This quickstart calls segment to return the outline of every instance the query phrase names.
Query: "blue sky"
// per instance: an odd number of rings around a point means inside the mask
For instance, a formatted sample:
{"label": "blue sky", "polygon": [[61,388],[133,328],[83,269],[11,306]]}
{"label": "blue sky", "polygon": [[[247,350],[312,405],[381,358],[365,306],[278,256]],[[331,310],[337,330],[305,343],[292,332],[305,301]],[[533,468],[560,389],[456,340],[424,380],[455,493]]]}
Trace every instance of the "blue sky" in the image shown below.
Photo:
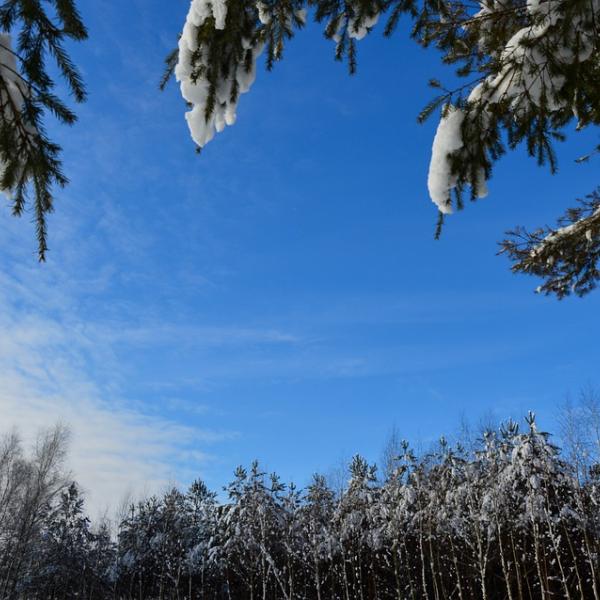
{"label": "blue sky", "polygon": [[511,275],[506,258],[496,256],[498,239],[512,226],[551,224],[569,203],[597,186],[597,162],[576,166],[573,161],[597,142],[595,132],[572,135],[559,151],[560,173],[553,178],[520,150],[502,159],[495,169],[488,198],[449,218],[441,241],[433,241],[436,212],[426,193],[426,173],[436,120],[417,126],[416,115],[432,94],[425,84],[431,76],[444,77],[435,52],[418,49],[401,30],[393,40],[383,40],[379,28],[359,45],[359,73],[352,78],[332,57],[333,48],[312,25],[290,44],[284,61],[268,75],[261,66],[254,88],[240,100],[237,121],[196,156],[183,116],[185,107],[174,84],[161,94],[157,90],[164,56],[174,43],[187,11],[187,1],[80,2],[91,40],[72,51],[88,82],[90,97],[73,129],[50,128],[62,145],[71,185],[58,195],[56,213],[50,218],[50,253],[47,265],[36,264],[32,223],[0,211],[0,390],[1,430],[17,425],[28,439],[37,428],[61,420],[71,424],[73,434],[71,464],[95,508],[116,504],[125,493],[139,494],[200,476],[217,490],[228,481],[235,466],[256,459],[302,486],[316,469],[324,471],[357,451],[376,461],[391,427],[417,444],[455,430],[461,418],[522,416],[528,409],[538,410],[545,425],[552,427],[558,404],[587,384],[600,385],[597,348],[600,293],[561,302],[532,294],[537,281]]}

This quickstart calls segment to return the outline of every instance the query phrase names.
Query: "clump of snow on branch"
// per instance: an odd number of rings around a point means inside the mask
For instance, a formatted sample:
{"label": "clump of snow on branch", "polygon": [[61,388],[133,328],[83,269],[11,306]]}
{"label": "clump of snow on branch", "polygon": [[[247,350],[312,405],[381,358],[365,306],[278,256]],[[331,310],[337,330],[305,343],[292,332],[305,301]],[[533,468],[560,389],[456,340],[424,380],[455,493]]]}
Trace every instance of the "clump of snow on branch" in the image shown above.
{"label": "clump of snow on branch", "polygon": [[449,155],[453,152],[463,147],[461,128],[464,118],[464,114],[462,110],[449,106],[445,115],[440,120],[433,143],[431,160],[428,177],[428,188],[431,199],[438,207],[440,211],[445,214],[452,213],[450,194],[451,190],[456,184],[456,177],[452,172]]}
{"label": "clump of snow on branch", "polygon": [[[431,199],[437,206],[440,212],[447,214],[452,214],[451,195],[451,190],[457,186],[457,176],[452,171],[450,155],[464,147],[461,129],[466,115],[462,110],[452,106],[448,106],[439,123],[433,143],[431,161],[428,176],[428,188]],[[482,198],[487,195],[484,174],[480,173],[475,191],[477,197]]]}
{"label": "clump of snow on branch", "polygon": [[[377,23],[379,19],[379,13],[376,13],[372,16],[368,16],[361,19],[357,17],[347,17],[341,20],[338,29],[342,29],[345,25],[347,27],[348,35],[351,39],[362,40]],[[334,36],[334,40],[339,43],[340,39],[341,39],[338,32],[337,36]]]}
{"label": "clump of snow on branch", "polygon": [[[550,233],[534,248],[530,252],[531,257],[533,258],[549,251],[552,246],[556,246],[567,238],[571,237],[575,237],[583,235],[589,243],[593,243],[593,232],[589,224],[600,220],[600,207],[598,207],[590,216],[554,230]],[[546,260],[550,261],[555,261],[551,253]]]}
{"label": "clump of snow on branch", "polygon": [[258,11],[259,18],[260,22],[264,25],[268,25],[271,21],[271,16],[269,13],[268,8],[263,2],[259,1],[256,4]]}
{"label": "clump of snow on branch", "polygon": [[580,199],[577,207],[568,209],[558,221],[559,228],[541,228],[530,232],[521,227],[508,233],[509,237],[502,242],[502,252],[507,254],[514,263],[512,267],[513,272],[519,272],[543,277],[546,281],[535,291],[546,294],[555,294],[559,298],[574,294],[582,296],[596,288],[600,279],[600,272],[597,267],[598,260],[600,256],[600,190],[596,190],[584,199]]}
{"label": "clump of snow on branch", "polygon": [[[533,107],[542,107],[550,113],[570,108],[577,117],[575,99],[561,96],[561,91],[566,81],[561,68],[592,59],[598,35],[594,25],[600,10],[600,0],[583,3],[580,11],[571,17],[567,28],[562,28],[566,3],[562,0],[528,0],[526,7],[528,25],[517,30],[506,43],[499,57],[499,69],[475,86],[468,97],[465,109],[444,110],[433,145],[429,175],[429,192],[432,200],[443,213],[451,213],[450,192],[456,185],[456,177],[450,169],[448,155],[462,148],[461,127],[463,120],[469,117],[469,110],[477,108],[484,121],[492,106],[501,102],[508,103],[516,118]],[[490,40],[495,33],[493,15],[495,11],[505,11],[504,3],[485,0],[478,3],[481,8],[464,27],[478,26],[479,44],[483,52],[494,45]],[[485,195],[483,172],[476,185],[475,196],[480,197]]]}
{"label": "clump of snow on branch", "polygon": [[349,24],[349,37],[359,40],[363,39],[367,34],[377,23],[379,19],[379,13],[375,13],[373,16],[364,18],[362,21],[355,19],[351,20]]}
{"label": "clump of snow on branch", "polygon": [[[180,85],[182,96],[192,107],[185,115],[192,138],[198,146],[202,147],[212,140],[214,135],[235,122],[239,95],[248,91],[256,78],[256,62],[263,49],[264,44],[244,39],[245,49],[252,52],[251,66],[248,71],[246,64],[241,64],[231,73],[218,82],[216,92],[216,103],[212,106],[211,85],[205,74],[208,69],[208,52],[202,52],[203,48],[198,38],[198,30],[210,19],[215,30],[225,30],[227,20],[227,0],[192,0],[179,43],[178,61],[175,70],[175,76]],[[379,21],[380,11],[375,5],[366,15],[354,10],[340,14],[336,32],[331,36],[340,46],[342,34],[351,40],[362,40]],[[270,7],[263,0],[257,0],[255,4],[259,23],[264,27],[271,27],[273,18]],[[284,19],[286,29],[292,29],[294,20],[302,25],[306,20],[307,11],[303,8],[295,10]],[[280,59],[281,46],[277,44],[271,50],[273,59]]]}
{"label": "clump of snow on branch", "polygon": [[[256,60],[262,50],[262,45],[252,46],[248,40],[246,49],[252,49],[253,59],[251,67],[248,71],[241,65],[232,73],[218,82],[216,93],[216,102],[213,110],[207,115],[207,103],[209,96],[210,84],[202,74],[202,67],[207,67],[205,54],[201,54],[201,65],[197,61],[197,54],[200,49],[197,37],[197,30],[209,18],[213,17],[215,29],[222,30],[226,27],[227,5],[225,0],[192,0],[179,43],[179,59],[174,73],[180,85],[182,95],[186,101],[192,105],[192,109],[185,114],[192,138],[198,146],[202,147],[212,140],[216,132],[220,132],[228,125],[234,124],[236,119],[237,97],[249,90],[255,79],[256,71]],[[236,99],[232,101],[232,92],[235,83],[237,87]],[[262,20],[267,18],[266,12],[259,7]]]}
{"label": "clump of snow on branch", "polygon": [[[491,103],[507,100],[511,101],[512,107],[519,111],[522,102],[531,102],[539,107],[545,100],[550,110],[558,110],[566,106],[566,100],[557,97],[565,82],[564,76],[552,70],[548,56],[548,48],[551,48],[554,61],[558,64],[568,65],[584,62],[590,58],[594,49],[596,34],[590,24],[594,22],[594,15],[600,7],[600,2],[593,0],[588,3],[588,8],[575,16],[569,24],[569,32],[567,36],[562,29],[554,27],[563,17],[561,10],[562,1],[550,0],[543,2],[536,0],[529,0],[527,7],[531,23],[517,31],[506,44],[500,58],[502,67],[497,75],[487,78],[474,89],[470,97],[470,101],[484,101]],[[476,17],[484,18],[489,16],[490,10],[486,3]]]}
{"label": "clump of snow on branch", "polygon": [[20,111],[26,94],[26,87],[18,71],[16,60],[16,56],[12,48],[12,43],[10,34],[2,33],[0,36],[0,76],[5,83],[0,93],[1,97],[1,106],[3,107],[4,119],[13,120],[15,111]]}
{"label": "clump of snow on branch", "polygon": [[[0,36],[0,77],[4,83],[0,91],[0,105],[2,112],[2,120],[9,123],[14,122],[16,118],[20,115],[27,92],[27,87],[19,73],[16,60],[16,56],[12,48],[12,42],[10,34],[2,33]],[[0,159],[0,180],[4,173],[6,166],[5,162]],[[5,194],[10,195],[10,190],[0,190]]]}
{"label": "clump of snow on branch", "polygon": [[339,51],[343,44],[344,32],[350,40],[362,40],[375,26],[379,20],[380,13],[377,9],[372,15],[367,15],[361,16],[357,15],[351,16],[346,13],[342,16],[338,17],[334,33],[330,36],[336,43],[336,51]]}

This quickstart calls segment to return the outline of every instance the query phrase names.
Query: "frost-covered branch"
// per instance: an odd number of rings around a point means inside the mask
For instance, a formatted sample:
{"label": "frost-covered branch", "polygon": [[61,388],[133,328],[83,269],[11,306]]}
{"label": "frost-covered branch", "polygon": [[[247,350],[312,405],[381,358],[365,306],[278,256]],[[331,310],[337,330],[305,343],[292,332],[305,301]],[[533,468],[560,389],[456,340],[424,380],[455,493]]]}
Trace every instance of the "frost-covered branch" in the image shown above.
{"label": "frost-covered branch", "polygon": [[539,293],[554,294],[561,299],[571,293],[581,296],[593,290],[600,279],[599,261],[600,257],[600,189],[579,202],[579,206],[569,210],[559,221],[559,228],[545,228],[529,232],[521,227],[509,233],[510,237],[502,242],[502,252],[507,254],[513,262],[512,271],[535,275],[546,280],[536,289]]}

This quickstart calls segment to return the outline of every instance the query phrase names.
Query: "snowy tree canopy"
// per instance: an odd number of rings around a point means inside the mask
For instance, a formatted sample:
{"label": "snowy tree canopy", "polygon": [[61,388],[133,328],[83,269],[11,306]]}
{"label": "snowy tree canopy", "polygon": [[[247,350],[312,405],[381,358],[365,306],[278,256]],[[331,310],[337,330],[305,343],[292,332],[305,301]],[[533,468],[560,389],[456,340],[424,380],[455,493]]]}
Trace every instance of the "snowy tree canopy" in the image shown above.
{"label": "snowy tree canopy", "polygon": [[174,488],[132,504],[115,524],[112,537],[106,524],[94,525],[86,518],[80,489],[63,475],[61,430],[44,433],[33,453],[28,453],[15,433],[0,439],[0,587],[3,599],[94,598],[98,600],[137,599],[294,600],[379,600],[384,598],[481,600],[600,599],[600,515],[599,511],[600,403],[595,401],[579,404],[579,432],[592,442],[586,453],[562,453],[529,413],[523,429],[511,420],[495,430],[486,430],[467,449],[459,442],[452,443],[443,438],[428,451],[417,456],[404,441],[386,479],[377,478],[377,469],[357,454],[348,469],[346,489],[336,495],[319,474],[304,490],[284,485],[275,474],[267,475],[255,461],[249,469],[238,468],[221,501],[200,481],[193,482],[185,492]]}
{"label": "snowy tree canopy", "polygon": [[[326,0],[246,1],[234,0],[192,0],[177,51],[169,59],[169,72],[174,72],[190,110],[186,116],[191,134],[198,147],[204,147],[224,126],[234,124],[239,95],[248,91],[256,75],[256,59],[264,51],[268,69],[283,57],[284,45],[304,23],[309,9],[316,21],[323,24],[326,37],[334,42],[336,59],[347,60],[351,73],[356,69],[357,44],[385,17],[384,34],[390,36],[403,15],[413,20],[413,38],[423,46],[435,46],[442,54],[443,63],[455,65],[457,75],[466,82],[455,89],[446,89],[436,80],[430,84],[441,91],[419,115],[422,121],[441,107],[442,114],[433,143],[428,180],[429,193],[439,212],[438,235],[445,215],[463,207],[463,196],[467,189],[472,200],[486,196],[494,162],[507,150],[524,143],[532,158],[556,171],[554,143],[564,139],[566,126],[575,125],[576,131],[600,123],[600,72],[598,68],[598,28],[600,24],[600,0],[481,0],[475,3],[461,0],[350,0],[342,3]],[[562,297],[572,292],[582,295],[594,288],[600,276],[597,268],[600,203],[593,197],[591,210],[571,211],[566,219],[576,218],[566,231],[559,229],[547,232],[545,237],[520,231],[502,244],[504,250],[514,262],[513,271],[536,274],[546,280],[537,290]]]}
{"label": "snowy tree canopy", "polygon": [[53,186],[65,186],[67,179],[62,171],[60,157],[61,148],[47,137],[44,128],[44,118],[49,113],[65,124],[74,124],[76,116],[59,97],[54,94],[55,82],[50,75],[47,63],[48,56],[52,57],[70,92],[76,102],[83,102],[86,95],[82,80],[64,47],[65,40],[81,41],[87,37],[87,33],[75,6],[74,0],[2,0],[0,4],[0,189],[8,197],[15,216],[21,216],[28,205],[32,205],[37,231],[39,260],[44,260],[47,251],[46,216],[53,208]]}

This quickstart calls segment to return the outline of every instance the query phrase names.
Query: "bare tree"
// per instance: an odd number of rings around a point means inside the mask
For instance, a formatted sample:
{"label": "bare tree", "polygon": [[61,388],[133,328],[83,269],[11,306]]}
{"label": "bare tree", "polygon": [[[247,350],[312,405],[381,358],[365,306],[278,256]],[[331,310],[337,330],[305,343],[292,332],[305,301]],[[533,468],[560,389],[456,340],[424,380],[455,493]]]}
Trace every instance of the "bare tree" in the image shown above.
{"label": "bare tree", "polygon": [[39,531],[39,526],[48,512],[53,501],[68,484],[68,478],[64,471],[64,462],[70,432],[65,426],[58,424],[52,428],[39,433],[29,459],[24,458],[20,440],[15,433],[8,434],[2,444],[4,460],[0,477],[6,496],[2,508],[2,528],[3,538],[0,547],[0,597],[12,597],[23,571],[31,557]]}

